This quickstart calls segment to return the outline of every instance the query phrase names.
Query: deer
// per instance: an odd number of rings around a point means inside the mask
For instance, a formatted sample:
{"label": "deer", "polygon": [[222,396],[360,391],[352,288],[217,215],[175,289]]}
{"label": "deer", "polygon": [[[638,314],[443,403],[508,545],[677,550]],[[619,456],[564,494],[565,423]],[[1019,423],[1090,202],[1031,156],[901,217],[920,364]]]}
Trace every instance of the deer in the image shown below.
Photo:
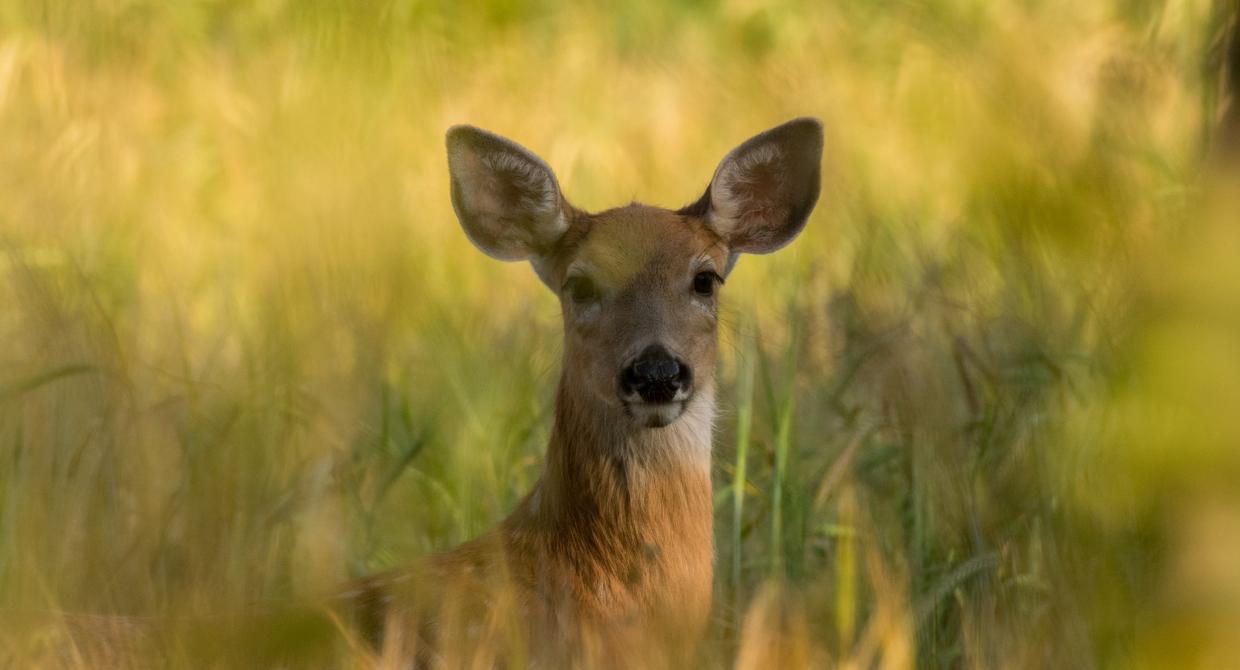
{"label": "deer", "polygon": [[[766,254],[784,247],[802,231],[819,196],[823,130],[816,118],[797,118],[748,139],[723,157],[701,198],[677,211],[636,203],[592,214],[570,205],[549,165],[514,141],[469,125],[453,126],[445,135],[452,205],[465,235],[485,255],[504,262],[525,261],[559,300],[563,322],[563,358],[542,477],[509,515],[485,535],[429,559],[424,566],[371,577],[346,593],[361,604],[375,643],[388,650],[401,643],[435,647],[514,649],[533,664],[649,667],[687,659],[706,628],[711,608],[714,558],[711,465],[720,290],[741,254]],[[508,626],[496,624],[498,611],[509,611]]]}
{"label": "deer", "polygon": [[[689,661],[707,626],[711,609],[714,559],[711,459],[715,404],[719,292],[741,254],[766,254],[786,246],[802,231],[819,196],[823,130],[817,119],[797,118],[752,137],[725,155],[700,199],[676,211],[636,203],[592,214],[571,206],[547,164],[517,143],[467,124],[449,128],[446,138],[451,201],[464,234],[483,254],[502,261],[526,261],[559,299],[563,322],[563,359],[543,471],[535,486],[495,528],[477,538],[411,566],[355,580],[311,608],[272,609],[238,623],[230,619],[190,622],[188,629],[221,629],[213,654],[246,658],[247,664],[280,665],[299,653],[271,643],[326,611],[331,624],[357,639],[386,666],[445,667],[668,667]],[[73,643],[51,657],[96,667],[121,666],[170,632],[134,618],[81,616],[65,621]]]}

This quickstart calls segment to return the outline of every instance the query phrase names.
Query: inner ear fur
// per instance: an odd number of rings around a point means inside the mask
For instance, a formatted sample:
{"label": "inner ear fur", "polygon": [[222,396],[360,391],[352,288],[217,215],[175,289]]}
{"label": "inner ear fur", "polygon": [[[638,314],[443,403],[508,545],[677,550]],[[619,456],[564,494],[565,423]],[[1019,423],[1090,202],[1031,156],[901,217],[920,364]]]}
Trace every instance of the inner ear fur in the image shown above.
{"label": "inner ear fur", "polygon": [[462,227],[470,240],[487,255],[502,260],[534,259],[548,253],[568,229],[570,208],[550,167],[533,153],[513,141],[473,126],[459,125],[448,129],[446,140],[453,206]]}
{"label": "inner ear fur", "polygon": [[812,118],[798,118],[759,134],[734,149],[721,161],[702,200],[685,210],[695,209],[725,241],[733,253],[769,253],[786,245],[802,231],[819,196],[823,145],[822,123]]}

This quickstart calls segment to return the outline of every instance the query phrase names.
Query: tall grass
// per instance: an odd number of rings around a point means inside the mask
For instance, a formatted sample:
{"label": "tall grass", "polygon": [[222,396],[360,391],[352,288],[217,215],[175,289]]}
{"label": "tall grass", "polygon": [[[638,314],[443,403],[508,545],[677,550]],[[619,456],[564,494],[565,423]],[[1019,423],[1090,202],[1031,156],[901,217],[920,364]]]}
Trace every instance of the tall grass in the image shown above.
{"label": "tall grass", "polygon": [[[716,454],[718,598],[701,665],[901,667],[1226,667],[1240,657],[1240,530],[1237,302],[1235,206],[1202,169],[1216,92],[1206,63],[1220,24],[1207,0],[755,3],[697,0],[612,7],[604,3],[208,2],[0,0],[0,607],[10,656],[19,667],[62,645],[57,612],[100,612],[179,620],[316,597],[344,579],[405,563],[474,536],[503,516],[538,477],[559,362],[558,306],[527,268],[485,260],[460,233],[448,202],[442,132],[467,121],[513,137],[549,160],[574,204],[595,210],[632,200],[679,207],[699,194],[717,162],[739,140],[795,115],[819,115],[828,128],[823,197],[802,238],[773,257],[744,257],[728,281]],[[196,667],[193,642],[176,635],[150,658]],[[321,664],[363,666],[373,660],[348,643],[320,649]]]}

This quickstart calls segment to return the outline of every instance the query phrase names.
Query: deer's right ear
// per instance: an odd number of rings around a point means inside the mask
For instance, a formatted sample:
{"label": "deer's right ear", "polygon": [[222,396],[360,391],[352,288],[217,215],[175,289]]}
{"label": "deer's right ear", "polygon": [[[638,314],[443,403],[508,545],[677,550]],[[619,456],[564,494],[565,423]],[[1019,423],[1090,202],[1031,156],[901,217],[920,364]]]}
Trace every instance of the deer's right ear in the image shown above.
{"label": "deer's right ear", "polygon": [[458,218],[469,239],[487,255],[502,260],[533,259],[547,253],[567,230],[569,225],[568,208],[552,171],[541,159],[512,141],[472,126],[458,125],[449,129],[446,139],[453,205]]}

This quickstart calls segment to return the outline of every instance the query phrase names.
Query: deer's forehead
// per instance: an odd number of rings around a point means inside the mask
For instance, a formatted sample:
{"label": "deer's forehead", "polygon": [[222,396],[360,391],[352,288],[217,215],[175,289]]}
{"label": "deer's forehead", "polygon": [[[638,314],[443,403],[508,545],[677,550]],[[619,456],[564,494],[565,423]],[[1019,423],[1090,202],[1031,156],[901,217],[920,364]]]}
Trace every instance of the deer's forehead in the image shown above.
{"label": "deer's forehead", "polygon": [[632,206],[598,215],[591,221],[589,232],[577,248],[570,266],[590,272],[598,281],[614,286],[623,285],[639,274],[679,275],[689,270],[689,266],[700,258],[712,258],[721,268],[727,253],[716,237],[699,222],[664,210],[642,206]]}

